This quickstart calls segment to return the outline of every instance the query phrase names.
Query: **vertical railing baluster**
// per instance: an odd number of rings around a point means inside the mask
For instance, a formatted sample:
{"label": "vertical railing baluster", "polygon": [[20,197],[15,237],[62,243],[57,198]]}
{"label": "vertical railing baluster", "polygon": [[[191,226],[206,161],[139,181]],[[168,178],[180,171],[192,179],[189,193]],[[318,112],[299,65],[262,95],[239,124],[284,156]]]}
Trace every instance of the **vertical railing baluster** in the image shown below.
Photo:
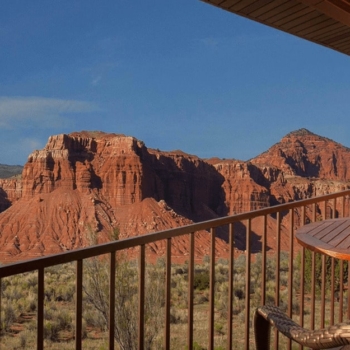
{"label": "vertical railing baluster", "polygon": [[2,329],[2,316],[1,318],[2,312],[1,313],[2,309],[2,278],[0,278],[0,350],[2,350],[1,335],[3,334],[1,334],[3,330]]}
{"label": "vertical railing baluster", "polygon": [[234,224],[232,223],[230,224],[229,225],[229,276],[228,280],[229,286],[228,284],[229,289],[228,294],[228,306],[227,327],[228,331],[227,344],[227,350],[231,350],[232,348],[233,338],[232,331],[233,309],[233,285],[234,263]]}
{"label": "vertical railing baluster", "polygon": [[[293,271],[294,258],[293,253],[294,255],[294,209],[290,209],[289,211],[290,217],[290,230],[289,251],[289,261],[288,282],[288,314],[290,318],[292,318],[293,310]],[[291,340],[289,338],[288,345],[288,350],[290,350],[292,346]]]}
{"label": "vertical railing baluster", "polygon": [[76,263],[76,310],[75,321],[76,325],[75,334],[75,346],[76,350],[81,350],[82,348],[82,282],[83,268],[83,264],[82,260],[77,260]]}
{"label": "vertical railing baluster", "polygon": [[249,341],[250,319],[250,296],[251,284],[250,280],[251,276],[251,219],[247,219],[246,234],[246,269],[245,273],[246,283],[245,289],[246,293],[245,298],[245,350],[249,350],[250,346]]}
{"label": "vertical railing baluster", "polygon": [[115,298],[116,276],[116,251],[115,253],[114,251],[110,253],[110,283],[109,288],[110,286],[109,293],[109,348],[110,350],[114,350],[115,346]]}
{"label": "vertical railing baluster", "polygon": [[326,257],[323,253],[321,257],[322,261],[322,273],[321,292],[321,322],[320,327],[323,328],[324,328],[325,322],[325,308],[326,280]]}
{"label": "vertical railing baluster", "polygon": [[261,292],[261,305],[265,305],[266,299],[266,281],[267,269],[266,252],[267,242],[266,244],[267,236],[267,215],[264,215],[263,220],[263,226],[262,247],[262,271]]}
{"label": "vertical railing baluster", "polygon": [[[334,324],[335,314],[335,260],[333,257],[331,260],[331,306],[331,324]],[[338,217],[340,215],[337,215],[337,209],[336,198],[333,198],[333,206],[332,219],[334,219]]]}
{"label": "vertical railing baluster", "polygon": [[145,245],[143,244],[144,245],[140,245],[139,258],[139,309],[138,332],[138,348],[139,350],[143,350],[144,348],[144,311],[145,289]]}
{"label": "vertical railing baluster", "polygon": [[[276,217],[276,229],[277,227],[276,236],[276,259],[275,280],[275,305],[279,306],[280,302],[280,250],[281,242],[280,238],[281,224],[281,214],[278,210]],[[274,342],[275,349],[278,349],[279,345],[279,332],[275,331],[275,335]]]}
{"label": "vertical railing baluster", "polygon": [[315,314],[316,308],[315,310],[316,304],[315,302],[316,300],[316,255],[314,251],[312,251],[311,253],[312,259],[311,264],[311,307],[310,328],[313,329],[315,328]]}
{"label": "vertical railing baluster", "polygon": [[[305,287],[304,283],[305,279],[305,249],[303,246],[301,249],[301,257],[300,276],[300,302],[299,319],[299,323],[302,328],[304,325],[304,301]],[[304,349],[303,348],[300,344],[299,347],[300,349]]]}
{"label": "vertical railing baluster", "polygon": [[344,261],[342,260],[339,261],[340,265],[340,270],[339,275],[340,273],[339,280],[339,313],[338,322],[342,322],[343,320],[343,299],[344,281],[343,277],[344,275]]}
{"label": "vertical railing baluster", "polygon": [[348,281],[347,298],[347,319],[350,319],[350,287],[349,289],[350,285],[350,261],[348,261]]}
{"label": "vertical railing baluster", "polygon": [[[315,322],[316,302],[316,254],[312,250],[311,255],[312,260],[311,263],[311,308],[310,323],[310,327],[311,329],[315,329]],[[317,203],[313,203],[312,208],[312,222],[316,222],[317,207]]]}
{"label": "vertical railing baluster", "polygon": [[334,323],[334,318],[335,310],[334,312],[335,304],[335,259],[333,258],[331,258],[331,299],[330,304],[331,302],[330,315],[330,321],[333,326]]}
{"label": "vertical railing baluster", "polygon": [[193,350],[193,311],[194,313],[193,307],[194,287],[193,289],[194,279],[194,253],[195,237],[193,232],[189,234],[190,242],[190,257],[188,269],[188,334],[187,336],[188,342],[187,346],[189,350]]}
{"label": "vertical railing baluster", "polygon": [[166,277],[165,284],[165,319],[164,340],[164,345],[165,349],[170,349],[170,314],[171,292],[171,244],[172,240],[171,238],[167,238],[166,245],[166,268],[165,266],[166,271],[165,272],[166,274],[165,279]]}
{"label": "vertical railing baluster", "polygon": [[[300,325],[303,326],[304,324],[304,307],[305,297],[304,299],[305,291],[305,250],[303,247],[301,257],[302,264],[301,269],[301,286],[300,305]],[[301,220],[301,226],[305,226],[306,213],[305,206],[302,207]]]}
{"label": "vertical railing baluster", "polygon": [[277,212],[276,221],[277,232],[276,233],[276,259],[275,280],[275,290],[276,288],[275,295],[275,305],[279,306],[280,302],[280,258],[281,238],[280,232],[281,228],[281,216],[280,212]]}
{"label": "vertical railing baluster", "polygon": [[209,313],[209,344],[208,348],[209,350],[213,350],[214,348],[214,315],[215,293],[215,228],[211,228],[211,238],[210,261],[210,293],[209,308],[210,308]]}
{"label": "vertical railing baluster", "polygon": [[323,220],[326,220],[327,218],[327,201],[326,199],[323,203],[323,209],[324,213]]}
{"label": "vertical railing baluster", "polygon": [[312,221],[315,222],[316,222],[316,217],[317,207],[316,203],[313,203],[312,207],[313,207],[312,217]]}
{"label": "vertical railing baluster", "polygon": [[44,345],[43,343],[44,337],[44,268],[39,268],[38,271],[38,301],[37,322],[37,350],[42,350]]}

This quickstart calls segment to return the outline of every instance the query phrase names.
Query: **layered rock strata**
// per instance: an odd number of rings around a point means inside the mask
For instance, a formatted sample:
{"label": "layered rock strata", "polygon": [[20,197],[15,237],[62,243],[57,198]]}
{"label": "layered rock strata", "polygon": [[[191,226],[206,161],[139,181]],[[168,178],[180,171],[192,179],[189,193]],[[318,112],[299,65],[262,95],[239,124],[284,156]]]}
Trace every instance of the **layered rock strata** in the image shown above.
{"label": "layered rock strata", "polygon": [[[52,136],[43,150],[33,151],[24,167],[21,178],[0,180],[0,261],[11,261],[73,249],[91,244],[89,236],[92,232],[100,243],[111,239],[111,232],[118,231],[119,238],[123,238],[171,228],[197,221],[254,210],[277,204],[343,190],[349,187],[349,165],[350,150],[331,140],[301,129],[287,135],[278,143],[262,154],[249,161],[210,159],[204,160],[181,151],[165,152],[149,149],[141,141],[129,136],[86,131]],[[207,255],[210,243],[208,232],[200,232],[197,256]],[[173,254],[180,259],[188,254],[186,239],[174,240]],[[226,232],[218,233],[218,257],[227,255]],[[245,228],[241,225],[237,226],[236,244],[241,250],[245,249]],[[163,253],[164,247],[161,242],[148,248],[150,256],[157,257]],[[253,251],[259,251],[260,225],[253,229],[256,235]],[[274,219],[270,217],[268,225],[273,231],[275,224]]]}

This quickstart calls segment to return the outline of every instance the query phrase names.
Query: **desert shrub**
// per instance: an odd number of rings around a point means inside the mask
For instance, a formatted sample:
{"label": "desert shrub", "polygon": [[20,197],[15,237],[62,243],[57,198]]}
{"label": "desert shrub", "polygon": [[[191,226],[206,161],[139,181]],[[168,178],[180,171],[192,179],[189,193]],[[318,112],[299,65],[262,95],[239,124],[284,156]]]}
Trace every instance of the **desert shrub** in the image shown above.
{"label": "desert shrub", "polygon": [[[193,350],[206,350],[205,348],[201,346],[198,342],[193,342]],[[185,349],[188,349],[188,346],[186,346]]]}
{"label": "desert shrub", "polygon": [[[137,348],[138,294],[138,275],[137,270],[130,261],[127,261],[122,257],[117,260],[115,291],[115,338],[121,350],[131,350]],[[85,294],[86,303],[94,308],[100,315],[106,328],[109,323],[109,263],[107,259],[101,257],[88,259],[84,265],[86,270],[84,277],[84,283],[83,287]],[[155,342],[160,328],[163,327],[161,309],[164,304],[164,269],[151,264],[146,270],[145,311],[145,348],[150,350]],[[85,318],[86,322],[90,319]]]}
{"label": "desert shrub", "polygon": [[53,320],[55,316],[54,315],[54,310],[52,310],[50,306],[52,305],[47,305],[44,309],[44,319],[47,320]]}
{"label": "desert shrub", "polygon": [[244,273],[245,272],[246,260],[246,256],[243,254],[236,259],[235,258],[234,265],[234,270],[236,274]]}
{"label": "desert shrub", "polygon": [[183,312],[182,312],[176,308],[171,308],[170,313],[170,323],[175,324],[179,324],[186,323],[187,321],[187,315]]}
{"label": "desert shrub", "polygon": [[244,288],[240,288],[236,287],[238,288],[234,288],[234,296],[240,300],[246,299],[245,298],[245,293]]}
{"label": "desert shrub", "polygon": [[214,329],[216,333],[222,335],[224,334],[223,325],[224,324],[219,323],[215,323],[214,325]]}
{"label": "desert shrub", "polygon": [[228,279],[228,270],[227,266],[220,264],[218,264],[215,268],[215,282],[216,284],[220,284],[226,282]]}
{"label": "desert shrub", "polygon": [[90,306],[88,310],[84,310],[83,315],[83,319],[86,323],[89,326],[96,327],[103,331],[106,330],[106,325],[107,327],[105,320],[101,314],[100,312],[99,312],[95,309],[91,309],[91,307]]}
{"label": "desert shrub", "polygon": [[36,287],[38,283],[37,278],[37,276],[31,273],[32,274],[28,274],[25,279],[26,284],[29,289],[32,288]]}
{"label": "desert shrub", "polygon": [[207,271],[203,271],[199,273],[196,273],[194,276],[193,286],[195,290],[205,290],[209,288],[210,283],[210,279],[209,272]]}
{"label": "desert shrub", "polygon": [[240,300],[236,298],[234,298],[233,303],[233,314],[235,315],[239,315],[245,308],[245,300]]}
{"label": "desert shrub", "polygon": [[72,301],[75,293],[75,287],[73,283],[66,283],[59,286],[56,291],[55,300],[58,301],[64,301],[68,302]]}
{"label": "desert shrub", "polygon": [[[312,252],[309,250],[305,250],[305,273],[304,284],[306,292],[311,290],[312,272]],[[317,295],[321,293],[322,277],[322,254],[315,254],[315,283]],[[341,279],[346,284],[348,280],[348,264],[344,264],[343,275],[340,275],[340,260],[335,259],[335,289],[339,290],[340,283]],[[331,269],[332,261],[331,257],[327,256],[325,261],[326,277],[326,281],[328,288],[331,284],[331,278],[332,274]],[[296,268],[299,272],[301,268],[301,255],[299,251],[296,260]]]}
{"label": "desert shrub", "polygon": [[25,349],[26,349],[27,346],[28,332],[23,332],[25,331],[21,332],[19,338],[20,348]]}
{"label": "desert shrub", "polygon": [[58,323],[54,321],[50,320],[45,320],[44,323],[44,339],[48,339],[55,342],[58,341],[59,337],[59,333],[60,329]]}
{"label": "desert shrub", "polygon": [[229,263],[229,260],[228,259],[220,258],[218,260],[218,264],[219,264],[223,265],[227,267]]}
{"label": "desert shrub", "polygon": [[299,314],[300,312],[300,305],[299,301],[293,301],[292,306],[293,314]]}
{"label": "desert shrub", "polygon": [[2,308],[1,313],[1,329],[7,331],[8,331],[11,325],[15,322],[17,317],[16,316],[15,311],[12,305],[8,303]]}
{"label": "desert shrub", "polygon": [[68,311],[64,309],[61,309],[56,311],[50,310],[45,310],[44,331],[44,338],[56,342],[59,340],[59,332],[66,330],[71,331],[73,326],[72,325],[72,318]]}
{"label": "desert shrub", "polygon": [[14,284],[7,287],[3,294],[4,298],[5,298],[8,300],[16,302],[18,300],[24,296],[22,291],[18,286]]}
{"label": "desert shrub", "polygon": [[223,282],[225,283],[221,283],[216,286],[215,298],[215,302],[216,308],[220,315],[220,317],[225,317],[227,316],[228,308],[228,293],[229,295],[228,286],[228,282]]}
{"label": "desert shrub", "polygon": [[171,298],[176,304],[178,308],[186,308],[187,306],[187,299],[188,291],[187,284],[188,286],[187,280],[184,279],[182,275],[175,275],[172,280],[172,284],[176,286],[172,287],[171,294],[172,294]]}
{"label": "desert shrub", "polygon": [[37,306],[37,302],[35,298],[34,297],[30,298],[29,296],[29,299],[26,299],[30,302],[29,303],[27,311],[34,312],[36,310]]}
{"label": "desert shrub", "polygon": [[199,304],[204,304],[208,302],[209,300],[207,295],[203,293],[196,293],[194,297],[194,303]]}

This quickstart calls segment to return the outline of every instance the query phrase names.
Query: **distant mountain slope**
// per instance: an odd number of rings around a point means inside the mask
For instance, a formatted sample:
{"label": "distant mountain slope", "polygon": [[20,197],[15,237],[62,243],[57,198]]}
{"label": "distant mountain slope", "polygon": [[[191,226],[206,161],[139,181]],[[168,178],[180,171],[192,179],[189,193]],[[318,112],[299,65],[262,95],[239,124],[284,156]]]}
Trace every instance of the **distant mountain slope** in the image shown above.
{"label": "distant mountain slope", "polygon": [[258,165],[270,165],[275,166],[281,170],[287,175],[296,175],[306,177],[311,177],[332,180],[346,181],[350,179],[350,173],[349,169],[350,163],[350,149],[328,138],[317,135],[305,129],[300,129],[286,135],[282,140],[274,145],[267,151],[251,160],[252,163]]}
{"label": "distant mountain slope", "polygon": [[16,175],[20,175],[22,173],[23,167],[24,166],[16,165],[10,165],[0,164],[0,179],[3,179],[11,177]]}

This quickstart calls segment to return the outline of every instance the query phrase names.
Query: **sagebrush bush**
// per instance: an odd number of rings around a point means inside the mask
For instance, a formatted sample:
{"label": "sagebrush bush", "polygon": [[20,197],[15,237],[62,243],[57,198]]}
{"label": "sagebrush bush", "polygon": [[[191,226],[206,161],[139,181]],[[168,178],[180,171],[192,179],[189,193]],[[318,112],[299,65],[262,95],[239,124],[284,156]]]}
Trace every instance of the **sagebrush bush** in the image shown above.
{"label": "sagebrush bush", "polygon": [[14,307],[9,303],[6,304],[6,305],[2,307],[1,314],[1,329],[7,331],[8,331],[11,326],[16,320],[17,319]]}

